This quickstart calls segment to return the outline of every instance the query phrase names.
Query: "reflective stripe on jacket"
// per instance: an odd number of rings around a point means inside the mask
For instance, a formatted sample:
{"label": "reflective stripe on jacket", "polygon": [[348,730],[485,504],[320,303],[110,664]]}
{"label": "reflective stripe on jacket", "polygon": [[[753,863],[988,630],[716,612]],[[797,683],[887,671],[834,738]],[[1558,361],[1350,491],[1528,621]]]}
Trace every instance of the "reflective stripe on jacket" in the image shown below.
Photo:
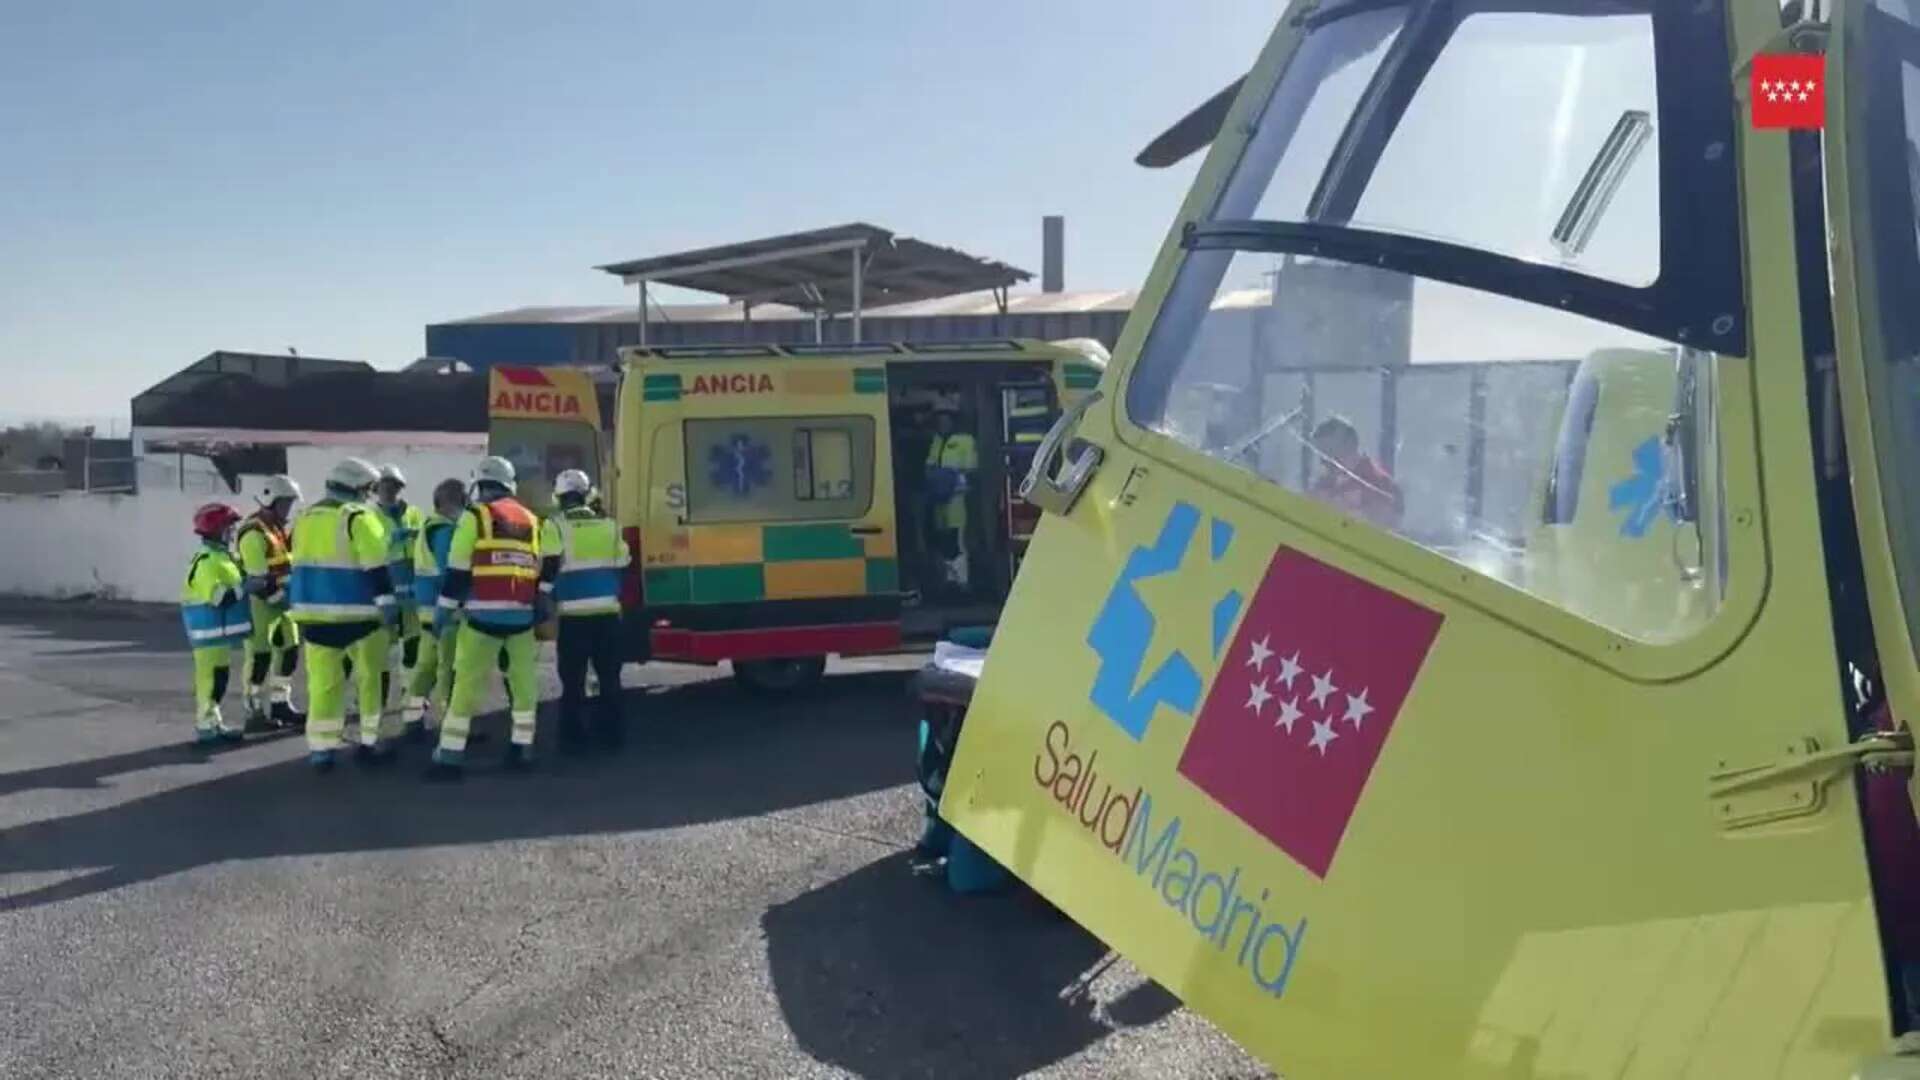
{"label": "reflective stripe on jacket", "polygon": [[559,557],[558,577],[549,585],[559,613],[563,616],[619,614],[622,572],[630,562],[630,552],[613,521],[582,506],[547,520],[543,527],[541,551],[546,558]]}
{"label": "reflective stripe on jacket", "polygon": [[415,597],[413,586],[415,571],[414,540],[424,526],[425,517],[419,509],[402,501],[390,508],[383,506],[378,507],[388,532],[388,565],[391,582],[397,597],[403,605],[413,605]]}
{"label": "reflective stripe on jacket", "polygon": [[[457,526],[449,553],[448,570],[469,572],[472,578],[463,605],[471,620],[510,630],[531,627],[539,574],[538,519],[513,497],[504,497],[470,508]],[[443,607],[450,599],[442,595]]]}
{"label": "reflective stripe on jacket", "polygon": [[436,605],[439,599],[453,535],[454,522],[436,513],[427,519],[413,543],[413,597],[418,606],[429,607]]}
{"label": "reflective stripe on jacket", "polygon": [[190,644],[193,648],[228,647],[243,643],[251,634],[250,606],[241,592],[244,575],[239,564],[225,548],[208,544],[196,553],[188,569],[181,593],[181,619]]}
{"label": "reflective stripe on jacket", "polygon": [[343,623],[381,619],[381,607],[395,602],[391,591],[382,592],[376,572],[387,568],[387,534],[379,516],[363,505],[326,500],[305,510],[295,522],[292,541],[291,608],[296,621],[307,623]]}

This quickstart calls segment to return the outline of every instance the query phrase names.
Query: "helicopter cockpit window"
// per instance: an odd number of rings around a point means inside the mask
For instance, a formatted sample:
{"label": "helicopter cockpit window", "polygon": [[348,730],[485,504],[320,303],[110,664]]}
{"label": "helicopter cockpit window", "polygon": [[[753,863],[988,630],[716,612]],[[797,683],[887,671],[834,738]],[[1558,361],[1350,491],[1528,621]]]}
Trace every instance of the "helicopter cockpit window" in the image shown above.
{"label": "helicopter cockpit window", "polygon": [[[1739,267],[1702,264],[1678,236],[1738,235],[1731,216],[1698,210],[1719,179],[1726,208],[1736,205],[1732,170],[1695,170],[1673,184],[1664,162],[1680,148],[1726,136],[1713,155],[1730,157],[1732,116],[1698,107],[1655,22],[1683,16],[1631,4],[1378,4],[1325,16],[1307,32],[1268,100],[1209,218],[1187,230],[1187,255],[1126,388],[1127,410],[1134,422],[1641,641],[1689,637],[1715,612],[1725,585],[1719,533],[1715,353],[1697,346],[1718,336],[1726,353],[1745,350]],[[1713,10],[1686,47],[1712,43],[1717,7]]]}

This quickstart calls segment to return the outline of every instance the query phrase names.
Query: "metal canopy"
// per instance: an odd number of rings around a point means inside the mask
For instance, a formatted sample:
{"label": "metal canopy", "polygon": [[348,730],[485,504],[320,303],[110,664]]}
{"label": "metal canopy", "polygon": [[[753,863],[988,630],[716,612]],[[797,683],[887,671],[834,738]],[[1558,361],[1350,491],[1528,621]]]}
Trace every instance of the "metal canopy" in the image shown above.
{"label": "metal canopy", "polygon": [[816,318],[851,312],[857,341],[862,308],[932,299],[992,289],[1002,297],[1009,286],[1032,279],[1033,274],[1012,266],[897,235],[872,225],[858,223],[600,266],[641,289],[641,341],[645,344],[647,285],[655,282],[722,295],[743,306],[743,316],[750,318],[754,304],[780,304],[811,312]]}

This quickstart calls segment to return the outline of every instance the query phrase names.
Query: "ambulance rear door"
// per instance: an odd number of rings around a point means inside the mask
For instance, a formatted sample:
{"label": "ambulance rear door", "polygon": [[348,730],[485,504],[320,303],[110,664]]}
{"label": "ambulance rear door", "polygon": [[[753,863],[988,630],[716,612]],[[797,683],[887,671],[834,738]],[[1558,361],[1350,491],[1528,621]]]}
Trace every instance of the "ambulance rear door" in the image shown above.
{"label": "ambulance rear door", "polygon": [[586,471],[604,491],[612,488],[602,473],[603,462],[601,412],[598,391],[590,373],[580,368],[495,365],[489,371],[489,453],[507,458],[515,466],[519,498],[538,514],[547,515],[553,510],[552,481],[561,472],[571,468]]}

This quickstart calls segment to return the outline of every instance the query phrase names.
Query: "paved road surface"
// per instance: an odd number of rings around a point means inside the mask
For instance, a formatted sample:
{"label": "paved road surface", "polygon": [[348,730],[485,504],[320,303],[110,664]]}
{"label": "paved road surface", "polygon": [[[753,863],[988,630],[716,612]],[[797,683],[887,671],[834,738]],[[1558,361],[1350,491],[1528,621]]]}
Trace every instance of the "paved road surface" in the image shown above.
{"label": "paved road surface", "polygon": [[[0,604],[0,1040],[4,1077],[508,1077],[1265,1076],[1234,1044],[1030,896],[959,899],[907,869],[901,853],[916,833],[903,662],[844,665],[814,694],[771,708],[700,669],[628,668],[640,731],[620,761],[561,765],[526,780],[481,769],[456,788],[419,783],[420,751],[392,771],[310,776],[297,739],[270,739],[199,760],[187,751],[189,667],[171,614]],[[487,762],[504,741],[504,713],[485,717]]]}

